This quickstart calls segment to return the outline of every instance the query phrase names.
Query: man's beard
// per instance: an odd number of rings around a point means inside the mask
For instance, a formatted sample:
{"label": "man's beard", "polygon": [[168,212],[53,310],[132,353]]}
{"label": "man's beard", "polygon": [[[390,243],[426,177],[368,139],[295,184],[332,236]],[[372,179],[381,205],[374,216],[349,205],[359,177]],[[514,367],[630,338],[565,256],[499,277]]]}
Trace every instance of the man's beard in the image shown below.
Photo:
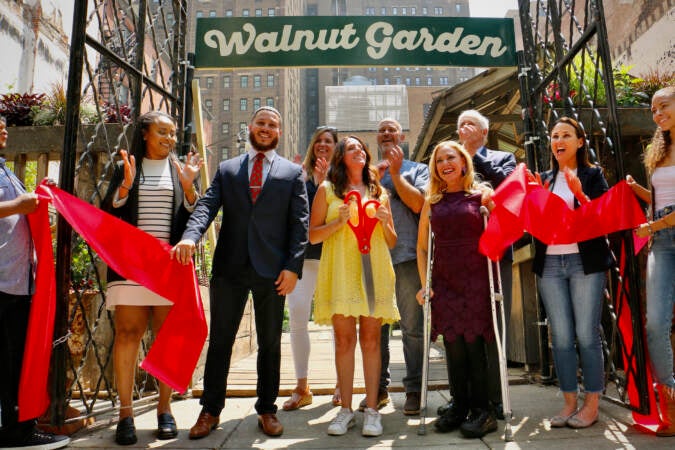
{"label": "man's beard", "polygon": [[278,144],[278,137],[275,137],[270,144],[266,145],[263,144],[258,141],[253,133],[249,133],[249,140],[251,145],[255,150],[264,152],[272,149],[276,149]]}

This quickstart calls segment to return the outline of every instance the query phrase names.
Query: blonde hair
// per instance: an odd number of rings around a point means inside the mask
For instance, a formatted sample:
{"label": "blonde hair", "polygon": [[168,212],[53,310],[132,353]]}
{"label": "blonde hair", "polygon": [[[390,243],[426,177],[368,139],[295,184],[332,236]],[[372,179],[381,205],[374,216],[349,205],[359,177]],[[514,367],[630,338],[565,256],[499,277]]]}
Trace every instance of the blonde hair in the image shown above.
{"label": "blonde hair", "polygon": [[[644,164],[647,171],[648,175],[652,174],[657,166],[667,158],[672,142],[673,137],[670,133],[670,130],[662,130],[657,127],[651,143],[647,148],[644,157]],[[658,96],[664,96],[675,100],[675,86],[669,86],[659,90],[653,95],[652,100]]]}
{"label": "blonde hair", "polygon": [[438,151],[443,148],[449,148],[455,150],[464,160],[466,167],[466,171],[463,175],[463,183],[462,188],[465,193],[470,193],[482,187],[476,182],[472,158],[462,145],[455,141],[447,140],[439,143],[435,146],[430,157],[429,164],[430,179],[427,191],[427,198],[432,205],[440,201],[447,187],[445,182],[441,178],[438,173],[436,167],[436,156]]}
{"label": "blonde hair", "polygon": [[319,137],[325,132],[329,132],[333,139],[334,144],[337,145],[338,141],[338,136],[337,131],[334,127],[324,126],[320,126],[314,132],[310,140],[302,166],[306,173],[306,179],[311,179],[317,158],[314,152],[314,146]]}

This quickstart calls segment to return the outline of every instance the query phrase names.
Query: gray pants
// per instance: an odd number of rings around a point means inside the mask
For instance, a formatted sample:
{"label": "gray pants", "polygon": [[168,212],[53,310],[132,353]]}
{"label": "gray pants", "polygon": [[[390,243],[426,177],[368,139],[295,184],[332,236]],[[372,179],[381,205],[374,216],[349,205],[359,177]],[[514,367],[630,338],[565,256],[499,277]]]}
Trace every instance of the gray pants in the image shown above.
{"label": "gray pants", "polygon": [[[401,318],[399,322],[402,334],[403,354],[406,366],[406,374],[402,381],[406,392],[421,392],[421,387],[423,351],[424,347],[423,336],[423,309],[416,300],[416,294],[421,287],[416,260],[412,260],[394,265],[396,277],[396,284],[395,288],[397,300],[397,305]],[[390,382],[389,359],[390,361],[389,339],[390,329],[389,325],[383,325],[381,337],[381,367],[380,390],[387,389]]]}

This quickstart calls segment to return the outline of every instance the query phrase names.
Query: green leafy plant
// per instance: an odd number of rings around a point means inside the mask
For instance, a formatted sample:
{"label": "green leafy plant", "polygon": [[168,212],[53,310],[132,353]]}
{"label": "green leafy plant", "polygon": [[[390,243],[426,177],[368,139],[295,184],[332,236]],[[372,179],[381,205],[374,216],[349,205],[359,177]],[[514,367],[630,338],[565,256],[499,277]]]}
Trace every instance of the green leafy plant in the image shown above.
{"label": "green leafy plant", "polygon": [[596,64],[590,54],[586,53],[579,53],[574,57],[573,62],[569,67],[568,73],[569,81],[569,89],[575,105],[586,105],[592,103],[596,105],[606,104],[606,95],[603,80],[601,75],[596,69]]}
{"label": "green leafy plant", "polygon": [[92,262],[92,258],[96,258],[95,254],[92,250],[90,257],[90,251],[85,241],[78,235],[74,235],[73,240],[73,244],[71,250],[71,284],[72,288],[81,291],[93,289],[96,287],[96,268]]}
{"label": "green leafy plant", "polygon": [[[33,107],[33,124],[38,126],[43,125],[61,125],[65,124],[67,101],[66,90],[61,82],[53,84],[42,105]],[[94,124],[100,122],[99,116],[95,106],[88,98],[84,98],[80,105],[80,122],[83,124]]]}
{"label": "green leafy plant", "polygon": [[652,69],[648,71],[640,74],[639,79],[635,84],[635,88],[640,91],[643,92],[651,99],[656,91],[665,87],[675,85],[675,70],[666,70],[662,71],[658,69]]}
{"label": "green leafy plant", "polygon": [[0,114],[6,118],[8,126],[28,126],[32,124],[33,120],[33,107],[39,108],[43,105],[45,94],[28,94],[10,93],[0,95]]}
{"label": "green leafy plant", "polygon": [[613,70],[613,75],[617,104],[621,106],[649,106],[650,102],[650,95],[640,90],[639,84],[643,79],[630,75],[629,72],[633,66],[626,66],[622,65]]}

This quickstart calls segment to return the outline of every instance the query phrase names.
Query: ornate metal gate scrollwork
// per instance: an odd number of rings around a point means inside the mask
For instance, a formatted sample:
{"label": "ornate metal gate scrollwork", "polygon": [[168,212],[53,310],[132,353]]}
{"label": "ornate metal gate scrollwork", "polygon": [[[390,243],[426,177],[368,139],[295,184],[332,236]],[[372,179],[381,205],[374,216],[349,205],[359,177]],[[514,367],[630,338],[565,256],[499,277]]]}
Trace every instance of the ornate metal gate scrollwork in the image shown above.
{"label": "ornate metal gate scrollwork", "polygon": [[[616,98],[602,0],[541,0],[535,1],[519,0],[519,9],[523,38],[524,50],[519,70],[524,115],[525,145],[529,167],[534,170],[546,170],[550,156],[548,128],[557,118],[564,115],[576,118],[583,126],[589,138],[589,144],[596,162],[604,168],[609,184],[613,185],[625,177]],[[642,306],[637,258],[633,256],[631,233],[626,232],[616,236],[610,236],[610,242],[617,260],[617,267],[610,275],[603,316],[603,345],[605,352],[605,369],[607,385],[605,397],[641,413],[649,412],[646,360]],[[633,341],[627,343],[618,329],[618,317],[631,313]],[[634,382],[638,392],[637,398],[629,399],[627,393],[628,382]],[[623,277],[618,273],[621,265],[625,266]]]}

